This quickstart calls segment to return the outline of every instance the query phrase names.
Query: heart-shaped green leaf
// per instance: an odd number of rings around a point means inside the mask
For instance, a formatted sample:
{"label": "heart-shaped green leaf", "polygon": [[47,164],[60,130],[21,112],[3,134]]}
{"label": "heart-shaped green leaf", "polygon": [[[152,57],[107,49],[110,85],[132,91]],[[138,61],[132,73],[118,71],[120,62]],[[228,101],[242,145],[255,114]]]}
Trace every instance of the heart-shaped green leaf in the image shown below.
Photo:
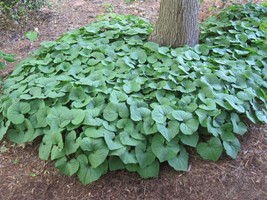
{"label": "heart-shaped green leaf", "polygon": [[199,121],[196,119],[189,119],[189,120],[183,123],[181,123],[180,128],[181,132],[185,134],[186,135],[191,135],[197,131],[199,126]]}
{"label": "heart-shaped green leaf", "polygon": [[183,146],[180,146],[180,150],[179,155],[178,155],[172,159],[168,160],[169,165],[173,167],[175,170],[180,171],[187,171],[188,169],[188,164],[189,156],[186,150]]}
{"label": "heart-shaped green leaf", "polygon": [[89,164],[88,158],[83,154],[82,154],[78,156],[77,160],[79,161],[79,165],[80,165],[79,169],[77,173],[78,176],[80,181],[85,185],[90,183],[100,178],[100,176],[106,173],[108,165],[105,163],[104,163],[96,168],[92,168]]}
{"label": "heart-shaped green leaf", "polygon": [[157,178],[159,174],[160,165],[158,161],[156,159],[153,163],[143,168],[141,168],[137,171],[139,175],[143,178],[147,179],[148,178]]}
{"label": "heart-shaped green leaf", "polygon": [[194,147],[196,147],[199,140],[199,136],[198,133],[195,133],[191,135],[185,135],[183,134],[179,136],[181,140],[182,143],[189,146]]}
{"label": "heart-shaped green leaf", "polygon": [[238,139],[236,138],[235,138],[231,141],[223,141],[223,146],[226,151],[227,155],[228,155],[234,159],[236,158],[240,149],[240,144]]}
{"label": "heart-shaped green leaf", "polygon": [[77,172],[79,168],[79,164],[80,165],[78,160],[76,159],[72,159],[69,161],[68,162],[66,157],[62,157],[62,158],[56,161],[55,166],[57,168],[61,171],[66,175],[71,176]]}
{"label": "heart-shaped green leaf", "polygon": [[219,138],[212,137],[207,143],[204,143],[202,142],[197,145],[197,151],[200,155],[203,158],[207,160],[217,161],[220,157],[222,153],[223,149],[221,142]]}
{"label": "heart-shaped green leaf", "polygon": [[179,133],[180,129],[179,130],[180,124],[180,123],[176,121],[170,121],[166,124],[161,124],[157,123],[156,125],[158,130],[165,139],[169,142]]}
{"label": "heart-shaped green leaf", "polygon": [[151,148],[153,153],[154,153],[161,163],[162,162],[163,162],[171,159],[175,157],[179,151],[180,149],[179,145],[178,144],[177,140],[173,139],[173,140],[169,142],[165,141],[164,137],[160,135],[155,135],[152,140]]}
{"label": "heart-shaped green leaf", "polygon": [[142,144],[137,145],[135,149],[136,155],[137,160],[141,168],[144,168],[149,165],[154,161],[156,157],[152,151],[151,148],[147,148],[145,144],[144,143],[140,143]]}

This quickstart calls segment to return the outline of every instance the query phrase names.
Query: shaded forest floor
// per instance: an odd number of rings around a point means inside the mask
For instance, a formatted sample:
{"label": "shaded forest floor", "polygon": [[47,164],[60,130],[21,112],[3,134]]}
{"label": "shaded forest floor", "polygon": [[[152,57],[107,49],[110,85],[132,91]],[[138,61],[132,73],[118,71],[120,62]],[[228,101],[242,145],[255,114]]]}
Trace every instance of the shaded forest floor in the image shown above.
{"label": "shaded forest floor", "polygon": [[[51,199],[118,199],[167,199],[204,200],[215,199],[260,200],[267,199],[267,126],[249,125],[249,131],[241,140],[242,148],[237,160],[232,160],[225,156],[217,163],[202,160],[191,150],[190,155],[190,162],[189,173],[178,173],[165,164],[161,166],[160,178],[155,179],[143,180],[136,174],[124,171],[109,172],[99,180],[87,186],[83,186],[76,177],[66,177],[54,168],[54,163],[41,161],[38,157],[38,141],[24,147],[14,145],[5,140],[0,143],[0,200],[17,199],[24,200],[38,199],[42,200]],[[37,14],[31,13],[23,22],[0,28],[0,49],[9,53],[15,53],[18,61],[23,59],[43,41],[54,40],[65,32],[95,21],[97,16],[110,12],[138,15],[147,18],[153,22],[156,21],[160,0],[146,0],[142,2],[138,1],[128,5],[124,0],[66,0],[60,2],[53,0],[55,2],[51,8],[44,8]],[[211,9],[213,1],[206,1],[201,8],[201,20],[215,13],[218,9]],[[38,41],[31,43],[25,38],[24,33],[35,29],[39,31]],[[12,71],[14,64],[10,64],[0,75],[7,75]]]}

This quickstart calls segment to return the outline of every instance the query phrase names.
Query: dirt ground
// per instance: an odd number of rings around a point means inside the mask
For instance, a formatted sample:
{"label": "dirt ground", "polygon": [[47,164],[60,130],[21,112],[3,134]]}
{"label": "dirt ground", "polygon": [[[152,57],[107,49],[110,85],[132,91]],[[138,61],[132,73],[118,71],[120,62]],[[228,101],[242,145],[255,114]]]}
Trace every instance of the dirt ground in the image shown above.
{"label": "dirt ground", "polygon": [[[83,186],[76,177],[68,177],[55,170],[53,162],[43,162],[38,157],[38,141],[23,148],[10,143],[6,140],[0,142],[0,200],[27,200],[36,199],[41,200],[54,199],[71,200],[77,199],[82,200],[89,199],[100,200],[111,199],[118,200],[145,199],[158,200],[162,199],[197,200],[227,199],[232,200],[262,200],[267,199],[267,125],[249,125],[249,132],[241,139],[242,148],[237,160],[232,160],[225,155],[218,163],[201,160],[194,151],[190,151],[190,164],[189,171],[185,173],[176,172],[166,164],[162,164],[160,177],[156,179],[143,180],[136,174],[124,171],[109,172],[99,180],[87,186]],[[54,40],[65,32],[82,26],[96,20],[96,16],[110,12],[138,15],[147,18],[153,22],[156,21],[160,0],[150,0],[138,1],[129,5],[123,0],[54,0],[51,8],[43,8],[37,15],[33,13],[24,21],[9,27],[0,27],[0,49],[10,53],[15,53],[18,61],[23,59],[43,41]],[[206,0],[201,7],[201,20],[214,13],[217,9],[211,9],[212,3]],[[25,38],[24,33],[34,29],[39,30],[39,36],[37,42],[31,43]],[[10,64],[4,71],[0,72],[0,76],[7,75],[12,71],[14,64]]]}

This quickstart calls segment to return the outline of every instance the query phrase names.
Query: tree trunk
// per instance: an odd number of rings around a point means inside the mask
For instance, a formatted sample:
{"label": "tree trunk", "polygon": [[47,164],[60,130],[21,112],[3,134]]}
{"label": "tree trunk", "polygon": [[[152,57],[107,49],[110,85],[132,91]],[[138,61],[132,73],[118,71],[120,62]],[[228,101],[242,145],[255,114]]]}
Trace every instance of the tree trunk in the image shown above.
{"label": "tree trunk", "polygon": [[199,10],[200,4],[199,0],[162,0],[160,6],[159,17],[154,31],[150,37],[150,40],[166,46],[176,47],[185,45],[194,46],[198,43],[199,33],[198,19],[199,15]]}

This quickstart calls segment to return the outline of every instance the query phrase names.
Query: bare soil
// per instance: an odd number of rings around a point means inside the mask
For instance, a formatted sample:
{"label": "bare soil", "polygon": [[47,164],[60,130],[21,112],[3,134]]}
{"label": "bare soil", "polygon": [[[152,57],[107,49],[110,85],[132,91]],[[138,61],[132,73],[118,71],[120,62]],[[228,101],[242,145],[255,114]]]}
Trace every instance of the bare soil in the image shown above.
{"label": "bare soil", "polygon": [[[161,165],[160,177],[156,179],[143,180],[137,174],[124,171],[109,172],[99,180],[87,186],[83,186],[76,177],[68,177],[62,174],[54,168],[54,163],[42,161],[38,158],[38,141],[24,147],[15,145],[5,140],[0,143],[0,200],[25,200],[36,199],[40,200],[55,199],[69,200],[76,199],[114,199],[118,200],[131,199],[149,199],[158,200],[162,199],[207,200],[215,199],[222,200],[226,199],[233,200],[262,200],[267,199],[267,125],[253,125],[249,124],[249,132],[241,138],[242,149],[237,159],[233,160],[224,155],[218,163],[201,160],[194,151],[190,150],[190,163],[189,171],[185,173],[177,172],[166,164]],[[9,53],[15,53],[18,62],[29,55],[31,51],[37,48],[40,42],[55,39],[65,32],[82,26],[95,21],[97,16],[111,11],[116,13],[133,14],[147,18],[153,22],[156,22],[160,0],[150,0],[138,1],[128,5],[124,0],[65,0],[60,2],[52,0],[54,5],[49,8],[44,8],[38,13],[31,13],[23,22],[0,28],[0,49]],[[217,9],[210,9],[214,1],[210,0],[201,5],[201,20],[215,13]],[[32,44],[25,38],[24,33],[34,29],[39,30],[38,40]],[[14,64],[9,64],[5,70],[0,72],[0,76],[7,75],[12,71]],[[219,1],[215,1],[215,5],[219,5]],[[264,1],[255,1],[259,3]]]}

